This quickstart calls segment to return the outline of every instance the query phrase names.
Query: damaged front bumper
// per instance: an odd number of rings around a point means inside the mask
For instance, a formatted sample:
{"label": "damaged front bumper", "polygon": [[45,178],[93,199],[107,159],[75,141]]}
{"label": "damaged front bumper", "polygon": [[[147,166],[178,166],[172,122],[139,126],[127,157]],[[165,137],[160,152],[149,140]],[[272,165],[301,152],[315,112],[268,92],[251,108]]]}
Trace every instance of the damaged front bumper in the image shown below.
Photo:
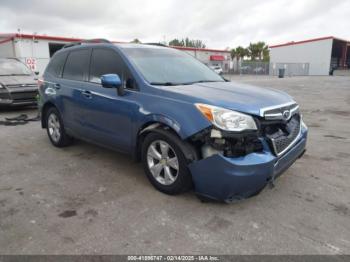
{"label": "damaged front bumper", "polygon": [[263,145],[263,150],[260,152],[254,152],[245,156],[237,157],[226,157],[221,154],[216,154],[189,164],[189,169],[191,171],[196,193],[204,197],[221,201],[230,202],[235,200],[242,199],[252,196],[260,192],[266,186],[269,181],[273,180],[280,175],[298,159],[304,152],[306,147],[307,133],[308,132],[306,126],[302,126],[299,138],[288,151],[278,157],[272,153],[268,144],[264,139],[260,139]]}

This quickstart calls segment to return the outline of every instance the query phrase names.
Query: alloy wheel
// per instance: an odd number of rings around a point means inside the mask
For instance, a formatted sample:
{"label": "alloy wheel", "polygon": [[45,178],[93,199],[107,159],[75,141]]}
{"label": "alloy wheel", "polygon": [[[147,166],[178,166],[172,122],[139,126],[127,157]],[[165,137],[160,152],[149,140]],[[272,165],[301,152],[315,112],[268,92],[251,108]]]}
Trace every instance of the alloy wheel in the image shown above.
{"label": "alloy wheel", "polygon": [[51,113],[48,118],[48,128],[49,134],[52,140],[57,143],[60,140],[61,136],[61,126],[57,115],[53,113]]}
{"label": "alloy wheel", "polygon": [[148,148],[147,153],[147,161],[148,167],[152,175],[160,184],[165,185],[169,185],[173,184],[176,180],[178,176],[179,172],[179,163],[178,158],[173,148],[166,142],[162,140],[156,140],[151,143]]}

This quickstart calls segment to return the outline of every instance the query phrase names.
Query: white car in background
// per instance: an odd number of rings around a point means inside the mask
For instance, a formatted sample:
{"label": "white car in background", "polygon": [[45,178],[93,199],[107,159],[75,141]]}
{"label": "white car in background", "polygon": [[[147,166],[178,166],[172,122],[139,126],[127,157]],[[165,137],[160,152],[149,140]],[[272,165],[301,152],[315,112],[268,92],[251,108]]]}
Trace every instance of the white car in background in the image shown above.
{"label": "white car in background", "polygon": [[210,66],[211,69],[215,72],[220,75],[223,74],[223,69],[219,66]]}

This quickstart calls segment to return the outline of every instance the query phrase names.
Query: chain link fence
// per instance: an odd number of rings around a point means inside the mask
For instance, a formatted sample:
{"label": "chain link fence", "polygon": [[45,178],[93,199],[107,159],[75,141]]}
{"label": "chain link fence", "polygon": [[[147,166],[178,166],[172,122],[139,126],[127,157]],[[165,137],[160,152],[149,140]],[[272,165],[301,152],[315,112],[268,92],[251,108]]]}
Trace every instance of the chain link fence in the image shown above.
{"label": "chain link fence", "polygon": [[274,63],[254,61],[244,61],[234,65],[234,70],[230,70],[229,74],[250,75],[266,75],[279,76],[279,69],[285,69],[285,76],[304,76],[309,75],[309,63]]}
{"label": "chain link fence", "polygon": [[241,62],[240,67],[239,65],[238,72],[239,74],[256,75],[269,75],[269,63],[267,62]]}
{"label": "chain link fence", "polygon": [[279,73],[279,69],[284,69],[285,71],[285,75],[288,76],[305,76],[309,75],[309,63],[270,63],[270,70],[269,68],[270,75],[275,76],[277,76]]}

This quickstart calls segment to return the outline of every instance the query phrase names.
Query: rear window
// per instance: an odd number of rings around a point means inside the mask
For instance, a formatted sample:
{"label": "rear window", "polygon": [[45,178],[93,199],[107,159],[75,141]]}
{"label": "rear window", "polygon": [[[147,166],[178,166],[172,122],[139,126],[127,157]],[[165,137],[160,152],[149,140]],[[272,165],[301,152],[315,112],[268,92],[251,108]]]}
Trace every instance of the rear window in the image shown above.
{"label": "rear window", "polygon": [[83,49],[79,50],[71,51],[68,56],[67,61],[66,61],[63,73],[63,78],[73,80],[82,81],[86,80],[86,78],[88,74],[89,63],[90,51],[89,49]]}
{"label": "rear window", "polygon": [[62,75],[62,71],[67,55],[67,53],[58,53],[54,55],[54,56],[51,60],[46,71],[48,73],[56,77],[61,77]]}

